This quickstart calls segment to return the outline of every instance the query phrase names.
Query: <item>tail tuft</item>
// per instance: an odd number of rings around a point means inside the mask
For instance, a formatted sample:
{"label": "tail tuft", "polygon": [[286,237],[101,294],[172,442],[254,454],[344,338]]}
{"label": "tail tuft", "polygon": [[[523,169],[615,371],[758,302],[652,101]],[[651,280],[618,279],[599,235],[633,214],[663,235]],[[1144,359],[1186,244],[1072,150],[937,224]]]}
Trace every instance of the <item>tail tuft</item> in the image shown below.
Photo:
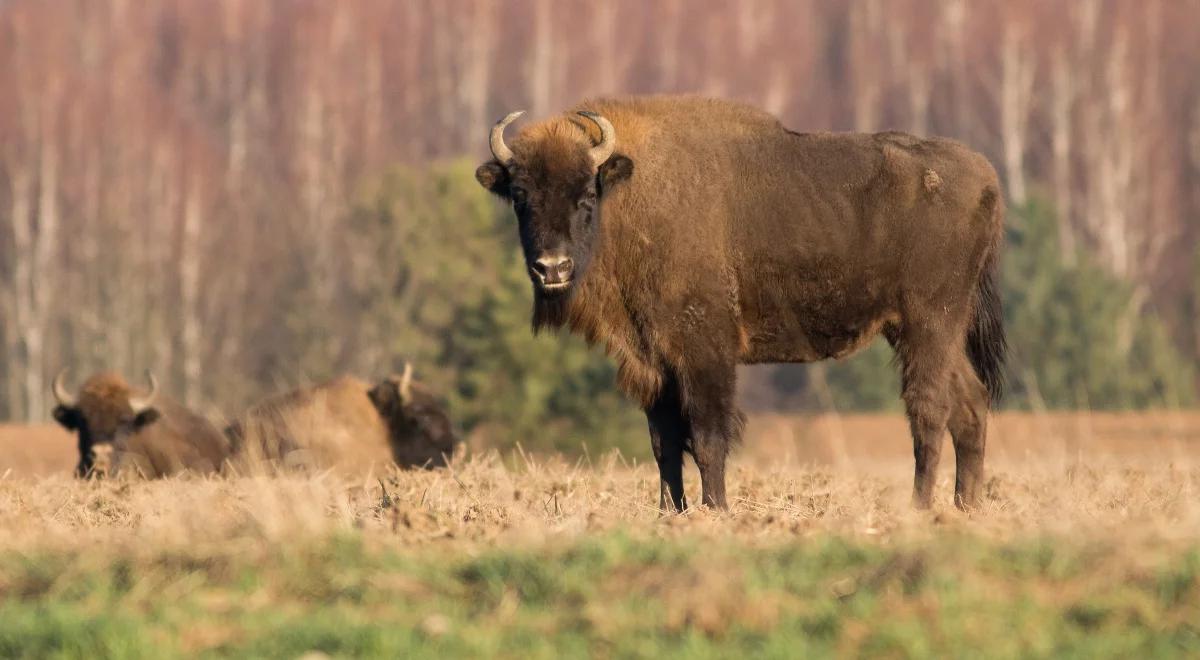
{"label": "tail tuft", "polygon": [[1002,306],[999,285],[998,260],[994,249],[979,277],[976,300],[975,317],[967,337],[967,350],[969,359],[988,392],[990,401],[993,406],[1001,401],[1005,388],[1004,366],[1007,350],[1007,343],[1003,321]]}

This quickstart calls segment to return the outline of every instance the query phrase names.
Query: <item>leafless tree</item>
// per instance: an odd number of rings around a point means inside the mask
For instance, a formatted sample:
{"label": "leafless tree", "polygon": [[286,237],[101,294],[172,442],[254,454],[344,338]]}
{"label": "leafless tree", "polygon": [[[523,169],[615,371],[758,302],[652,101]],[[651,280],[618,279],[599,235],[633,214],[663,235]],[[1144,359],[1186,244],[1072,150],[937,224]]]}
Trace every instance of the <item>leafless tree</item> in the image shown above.
{"label": "leafless tree", "polygon": [[[479,133],[500,111],[520,107],[543,117],[588,95],[687,91],[742,98],[765,107],[799,130],[896,128],[963,139],[985,152],[1004,171],[1011,203],[1048,194],[1057,210],[1062,259],[1082,254],[1136,285],[1136,304],[1168,308],[1196,294],[1177,283],[1193,279],[1200,206],[1200,81],[1200,5],[1194,0],[1140,3],[934,0],[770,0],[732,4],[718,0],[582,3],[547,0],[364,0],[352,3],[302,3],[280,0],[52,2],[17,0],[0,5],[0,310],[0,418],[37,419],[46,413],[46,375],[58,367],[131,371],[153,365],[191,405],[239,403],[275,381],[339,365],[372,366],[390,357],[375,339],[400,328],[401,316],[367,330],[363,280],[383,268],[369,246],[348,236],[353,205],[387,165],[404,162],[420,170],[436,159],[484,153]],[[421,290],[401,282],[393,294],[406,315],[420,308]],[[1200,335],[1180,314],[1175,336]],[[417,222],[411,209],[395,209],[398,223]],[[321,356],[312,363],[283,359],[307,351]],[[289,335],[302,320],[310,335]]]}

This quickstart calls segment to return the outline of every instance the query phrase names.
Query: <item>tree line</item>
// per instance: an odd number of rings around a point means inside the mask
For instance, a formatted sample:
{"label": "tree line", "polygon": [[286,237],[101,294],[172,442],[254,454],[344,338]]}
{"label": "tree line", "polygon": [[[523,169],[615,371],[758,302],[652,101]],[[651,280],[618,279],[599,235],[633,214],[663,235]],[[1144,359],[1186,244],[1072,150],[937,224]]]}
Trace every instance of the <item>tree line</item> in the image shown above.
{"label": "tree line", "polygon": [[[76,376],[107,367],[131,374],[152,366],[165,386],[189,404],[232,411],[265,392],[345,371],[378,376],[408,359],[449,394],[467,427],[494,439],[572,448],[585,438],[618,436],[642,422],[612,391],[608,363],[570,338],[533,338],[528,331],[528,293],[510,220],[472,182],[469,170],[486,155],[485,130],[496,117],[516,107],[544,116],[589,95],[681,91],[740,98],[765,107],[799,130],[903,130],[956,137],[987,153],[1004,177],[1011,211],[1005,285],[1015,349],[1013,406],[1112,407],[1183,405],[1191,400],[1199,338],[1200,274],[1195,227],[1200,211],[1200,3],[1195,0],[1040,2],[813,0],[606,2],[432,0],[326,3],[279,0],[164,0],[155,3],[14,0],[0,9],[0,419],[43,420],[48,412],[49,378],[63,365]],[[896,405],[886,345],[849,361],[822,366],[757,368],[743,373],[745,403],[755,409],[875,409]]]}

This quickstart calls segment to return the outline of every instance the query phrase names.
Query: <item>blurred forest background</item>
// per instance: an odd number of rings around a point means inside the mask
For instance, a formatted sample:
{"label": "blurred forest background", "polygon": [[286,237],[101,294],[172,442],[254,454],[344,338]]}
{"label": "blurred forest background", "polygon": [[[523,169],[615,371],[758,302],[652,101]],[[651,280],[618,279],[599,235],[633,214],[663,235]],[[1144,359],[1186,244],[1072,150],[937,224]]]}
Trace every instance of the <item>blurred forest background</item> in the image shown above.
{"label": "blurred forest background", "polygon": [[[0,0],[0,420],[46,420],[51,375],[67,365],[75,385],[88,372],[109,367],[131,376],[150,366],[174,395],[206,410],[235,411],[262,394],[347,371],[375,379],[414,359],[418,375],[445,392],[462,426],[493,443],[576,450],[585,441],[643,449],[644,421],[615,391],[610,362],[573,339],[530,335],[528,287],[510,214],[477,186],[471,173],[487,154],[486,131],[497,117],[517,107],[543,117],[588,96],[682,91],[743,99],[773,111],[795,130],[901,130],[959,138],[990,156],[1005,180],[1010,207],[1004,290],[1013,349],[1010,407],[1093,409],[1187,406],[1195,399],[1200,326],[1200,0],[929,0],[619,0],[410,0]],[[898,390],[885,343],[847,362],[744,369],[742,401],[749,410],[895,409]]]}

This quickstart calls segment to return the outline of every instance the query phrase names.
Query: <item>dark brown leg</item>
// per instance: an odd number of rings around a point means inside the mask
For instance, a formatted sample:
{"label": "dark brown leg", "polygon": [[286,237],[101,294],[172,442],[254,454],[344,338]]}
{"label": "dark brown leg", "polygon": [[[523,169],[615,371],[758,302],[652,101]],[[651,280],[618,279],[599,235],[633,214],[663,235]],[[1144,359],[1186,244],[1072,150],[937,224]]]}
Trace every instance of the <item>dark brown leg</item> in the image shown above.
{"label": "dark brown leg", "polygon": [[986,431],[989,403],[987,390],[964,355],[958,361],[953,380],[953,391],[955,398],[948,424],[953,440],[956,462],[955,503],[958,508],[969,511],[980,504],[982,486],[984,482],[984,461],[986,445]]}
{"label": "dark brown leg", "polygon": [[947,355],[957,348],[953,343],[938,340],[937,335],[920,330],[906,329],[899,351],[903,365],[903,398],[912,433],[915,463],[913,501],[915,508],[926,509],[931,507],[942,442],[950,414],[949,395],[949,373]]}
{"label": "dark brown leg", "polygon": [[728,509],[725,487],[725,466],[728,449],[728,445],[724,438],[709,433],[697,434],[696,445],[693,449],[693,455],[701,475],[703,504],[712,508],[722,510]]}
{"label": "dark brown leg", "polygon": [[660,508],[665,512],[683,512],[687,506],[684,493],[682,472],[684,451],[690,431],[688,423],[683,414],[676,387],[672,384],[667,384],[659,398],[646,412],[653,451],[660,472]]}
{"label": "dark brown leg", "polygon": [[915,507],[921,509],[932,508],[933,490],[936,481],[936,474],[940,459],[942,437],[945,425],[940,425],[922,418],[919,413],[909,412],[910,428],[913,437],[915,466],[912,502]]}
{"label": "dark brown leg", "polygon": [[690,425],[691,434],[689,447],[701,475],[704,505],[723,510],[728,508],[725,485],[725,473],[726,459],[731,447],[740,440],[745,418],[736,407],[734,398],[736,377],[734,368],[731,364],[716,367],[697,374],[690,374],[686,381],[688,406],[686,412]]}

